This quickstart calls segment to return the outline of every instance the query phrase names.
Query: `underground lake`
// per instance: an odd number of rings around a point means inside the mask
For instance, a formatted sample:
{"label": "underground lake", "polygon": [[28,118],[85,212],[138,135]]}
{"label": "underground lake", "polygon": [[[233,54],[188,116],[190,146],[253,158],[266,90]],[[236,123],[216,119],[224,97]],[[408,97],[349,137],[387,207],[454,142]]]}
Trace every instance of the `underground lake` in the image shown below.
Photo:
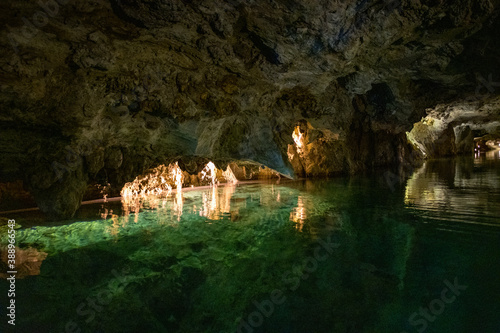
{"label": "underground lake", "polygon": [[0,9],[0,333],[500,333],[500,0],[3,0]]}
{"label": "underground lake", "polygon": [[[15,288],[17,308],[16,328],[21,332],[379,332],[500,332],[500,265],[500,159],[496,154],[488,157],[444,159],[425,162],[397,181],[385,174],[296,181],[272,180],[241,184],[229,184],[181,191],[181,205],[176,194],[158,201],[154,206],[125,214],[119,200],[83,205],[87,219],[37,224],[33,212],[19,212],[15,217],[21,228],[17,229],[17,255],[21,257]],[[0,289],[8,290],[8,280],[1,279]],[[99,217],[102,212],[114,209],[115,213]],[[6,257],[3,253],[1,265],[6,266]]]}

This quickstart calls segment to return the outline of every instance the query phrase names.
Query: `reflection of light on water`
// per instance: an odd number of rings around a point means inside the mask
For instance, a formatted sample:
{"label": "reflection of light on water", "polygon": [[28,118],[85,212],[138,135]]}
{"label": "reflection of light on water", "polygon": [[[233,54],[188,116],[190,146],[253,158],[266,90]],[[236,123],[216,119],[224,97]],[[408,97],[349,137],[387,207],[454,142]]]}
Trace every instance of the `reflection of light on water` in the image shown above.
{"label": "reflection of light on water", "polygon": [[173,184],[177,185],[178,189],[182,187],[183,174],[177,162],[167,166],[161,165],[153,169],[152,172],[144,176],[139,176],[132,182],[125,184],[121,192],[124,214],[126,215],[132,212],[137,213],[145,206],[148,208],[153,209],[157,208],[159,203],[157,199],[170,196]]}
{"label": "reflection of light on water", "polygon": [[174,200],[174,210],[177,216],[177,219],[179,222],[183,212],[183,201],[182,190],[180,189],[178,189],[176,193],[176,196]]}
{"label": "reflection of light on water", "polygon": [[302,231],[305,219],[307,218],[306,211],[306,209],[303,202],[303,198],[302,196],[298,196],[298,198],[297,207],[293,208],[293,209],[290,215],[290,220],[296,223],[295,227],[299,230],[297,231]]}
{"label": "reflection of light on water", "polygon": [[[112,224],[113,225],[108,227],[108,231],[110,235],[114,236],[118,235],[120,226],[119,221],[119,219],[118,215],[115,214],[111,214],[111,218],[113,222]],[[124,219],[124,224],[121,226],[124,227],[126,223],[126,222]]]}
{"label": "reflection of light on water", "polygon": [[405,191],[405,204],[415,204],[430,207],[439,207],[448,201],[448,192],[446,186],[435,179],[419,178],[420,173],[410,179],[409,178]]}
{"label": "reflection of light on water", "polygon": [[[184,200],[182,188],[184,180],[184,175],[177,162],[167,166],[161,165],[153,169],[149,174],[137,177],[134,181],[126,184],[121,192],[124,217],[125,224],[128,223],[129,214],[134,213],[136,223],[141,209],[157,210],[159,214],[172,216],[180,222],[184,207]],[[203,193],[201,207],[193,207],[197,214],[208,217],[216,220],[221,213],[230,213],[230,200],[236,186],[233,185],[239,182],[228,164],[226,171],[218,170],[213,162],[208,162],[199,175],[201,182],[208,182],[211,186],[210,191]],[[227,183],[220,196],[218,189],[219,180],[217,177],[218,171]],[[112,213],[105,210],[101,215],[105,220]],[[175,196],[172,197],[174,187],[176,187],[175,192]],[[111,233],[115,234],[114,228],[112,228]]]}
{"label": "reflection of light on water", "polygon": [[473,160],[456,160],[428,162],[408,180],[405,190],[405,203],[408,209],[414,210],[426,221],[432,221],[443,230],[458,231],[465,225],[475,224],[498,225],[498,215],[484,213],[491,210],[489,188],[496,194],[500,188],[500,178],[493,173],[478,172],[477,166],[489,165],[489,162],[484,164],[485,158]]}
{"label": "reflection of light on water", "polygon": [[412,174],[412,176],[408,179],[407,184],[405,188],[405,192],[404,203],[406,204],[410,204],[414,202],[419,196],[418,191],[418,184],[419,180],[424,173],[425,173],[426,165],[427,162],[424,162],[424,164]]}
{"label": "reflection of light on water", "polygon": [[[229,217],[234,221],[238,218],[240,206],[248,204],[246,199],[240,197],[235,199],[236,209],[232,205],[231,199],[235,191],[238,181],[232,168],[228,165],[226,169],[217,169],[213,162],[208,162],[199,174],[195,178],[199,183],[211,185],[209,190],[201,192],[199,197],[191,195],[189,191],[183,190],[184,177],[187,173],[182,171],[176,162],[167,166],[161,165],[152,170],[149,174],[139,176],[132,182],[126,184],[122,190],[123,216],[120,218],[126,226],[132,213],[136,222],[140,221],[139,213],[143,211],[156,210],[160,224],[164,224],[175,220],[180,223],[183,214],[194,214],[213,220],[217,220]],[[280,193],[275,194],[273,188],[273,197],[263,196],[268,200],[279,203],[282,199]],[[115,223],[109,227],[110,234],[117,235],[120,226]],[[105,210],[102,214],[102,219],[109,219],[113,212]],[[220,181],[225,182],[225,186],[219,186]],[[250,201],[253,201],[254,194],[250,194]],[[264,206],[270,202],[260,202]],[[246,171],[243,166],[243,174]],[[270,171],[272,175],[275,171]],[[262,201],[262,196],[258,196]]]}
{"label": "reflection of light on water", "polygon": [[108,215],[112,214],[112,210],[109,211],[108,209],[103,207],[103,205],[101,205],[101,209],[103,209],[105,210],[101,212],[100,215],[102,219],[107,219]]}
{"label": "reflection of light on water", "polygon": [[213,186],[210,191],[204,192],[202,195],[202,207],[198,210],[196,206],[193,207],[194,210],[198,212],[199,215],[214,220],[222,219],[224,214],[228,214],[230,213],[237,214],[237,211],[231,213],[231,199],[237,186],[229,184],[223,187],[222,191],[218,191],[218,186]]}
{"label": "reflection of light on water", "polygon": [[489,150],[482,154],[481,153],[480,151],[476,151],[474,155],[474,156],[476,160],[482,158],[486,159],[487,160],[491,160],[500,159],[500,150],[494,149],[496,150]]}
{"label": "reflection of light on water", "polygon": [[279,186],[277,190],[275,190],[275,187],[273,183],[272,187],[272,191],[271,192],[273,197],[276,196],[276,202],[280,202],[281,198]]}
{"label": "reflection of light on water", "polygon": [[[105,211],[101,213],[101,218],[106,220],[111,217],[112,222],[113,222],[111,226],[106,227],[106,231],[111,235],[114,236],[118,235],[120,227],[125,227],[127,224],[129,220],[127,215],[123,218],[121,220],[122,220],[122,224],[120,225],[119,221],[120,221],[120,217],[118,215],[114,214],[112,209],[109,209],[109,211],[106,207],[104,210]],[[137,223],[138,221],[138,216],[136,213],[134,222]]]}
{"label": "reflection of light on water", "polygon": [[202,208],[199,213],[201,217],[202,216],[209,217],[207,218],[213,219],[216,213],[217,207],[217,197],[216,192],[217,190],[215,186],[213,186],[210,192],[206,193],[206,192],[202,194],[203,200],[203,204]]}
{"label": "reflection of light on water", "polygon": [[183,175],[181,169],[177,166],[177,162],[176,164],[177,167],[173,169],[175,184],[176,184],[176,196],[174,200],[174,210],[177,216],[178,221],[180,221],[181,215],[182,217],[183,207],[182,186],[183,179]]}
{"label": "reflection of light on water", "polygon": [[231,211],[231,198],[236,188],[234,185],[227,185],[229,186],[225,186],[223,190],[223,197],[224,199],[221,211],[224,213],[230,213]]}
{"label": "reflection of light on water", "polygon": [[[31,247],[27,248],[20,248],[16,246],[15,249],[15,258],[16,278],[21,279],[27,276],[39,275],[42,262],[46,259],[48,254],[46,252],[40,251],[35,248]],[[12,258],[8,258],[9,255],[7,246],[0,249],[0,257],[2,261],[6,265],[10,263],[9,260]],[[1,272],[0,272],[0,278],[6,279],[11,275]]]}
{"label": "reflection of light on water", "polygon": [[491,150],[487,152],[486,153],[486,159],[490,159],[493,160],[499,158],[500,158],[500,150]]}

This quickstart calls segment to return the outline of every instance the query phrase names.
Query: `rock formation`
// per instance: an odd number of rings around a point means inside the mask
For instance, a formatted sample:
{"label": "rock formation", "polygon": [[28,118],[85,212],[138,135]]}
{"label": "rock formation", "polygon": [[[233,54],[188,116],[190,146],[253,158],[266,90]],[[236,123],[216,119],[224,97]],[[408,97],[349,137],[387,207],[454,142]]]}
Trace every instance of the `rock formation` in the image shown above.
{"label": "rock formation", "polygon": [[[53,218],[70,217],[79,206],[89,184],[110,183],[118,188],[146,170],[160,164],[178,161],[182,169],[195,173],[209,159],[220,165],[238,161],[253,161],[290,176],[322,176],[340,173],[349,173],[408,162],[415,146],[431,147],[430,155],[448,155],[469,150],[460,143],[470,134],[457,134],[460,142],[455,141],[454,128],[463,124],[473,129],[499,120],[500,67],[498,41],[500,0],[469,0],[439,1],[422,0],[324,1],[226,1],[48,0],[37,2],[21,0],[2,4],[0,14],[3,23],[0,57],[0,183],[23,181],[23,186],[31,192],[40,208]],[[413,132],[417,144],[408,142],[406,135],[424,116],[424,121],[418,126],[424,138]],[[305,142],[300,152],[292,136],[294,130]],[[440,124],[439,128],[428,128],[431,121]]]}

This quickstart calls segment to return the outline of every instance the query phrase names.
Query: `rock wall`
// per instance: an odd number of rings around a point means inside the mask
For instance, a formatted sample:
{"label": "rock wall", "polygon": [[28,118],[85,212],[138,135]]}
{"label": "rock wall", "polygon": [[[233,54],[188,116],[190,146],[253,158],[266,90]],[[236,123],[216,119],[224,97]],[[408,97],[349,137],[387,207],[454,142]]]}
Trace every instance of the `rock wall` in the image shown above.
{"label": "rock wall", "polygon": [[458,154],[468,154],[470,155],[474,153],[474,136],[470,126],[466,125],[464,126],[457,126],[454,130],[455,134],[456,150]]}

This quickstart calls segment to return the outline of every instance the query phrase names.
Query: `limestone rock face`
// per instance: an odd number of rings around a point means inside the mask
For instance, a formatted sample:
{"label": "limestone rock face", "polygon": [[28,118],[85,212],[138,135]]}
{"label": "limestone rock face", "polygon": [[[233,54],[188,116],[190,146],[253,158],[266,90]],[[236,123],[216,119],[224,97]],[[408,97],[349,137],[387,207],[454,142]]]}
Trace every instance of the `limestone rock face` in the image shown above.
{"label": "limestone rock face", "polygon": [[431,121],[430,123],[416,123],[411,133],[413,139],[420,144],[422,151],[430,158],[452,156],[457,153],[455,141],[455,134],[453,129],[450,125],[443,130],[434,128]]}
{"label": "limestone rock face", "polygon": [[455,135],[456,149],[457,153],[462,154],[472,154],[474,151],[474,136],[470,126],[467,125],[463,126],[458,126],[454,129],[455,131]]}
{"label": "limestone rock face", "polygon": [[415,123],[408,137],[428,157],[434,157],[451,156],[457,154],[465,154],[472,155],[474,151],[474,135],[473,131],[484,134],[488,133],[496,137],[500,137],[497,129],[500,125],[499,119],[500,99],[497,95],[490,95],[481,100],[476,100],[477,96],[464,101],[453,102],[446,105],[440,104],[434,108],[427,110],[427,116],[423,118],[420,122]]}
{"label": "limestone rock face", "polygon": [[[87,185],[112,183],[117,188],[146,170],[159,164],[177,161],[194,172],[201,160],[224,164],[239,160],[256,162],[290,176],[322,176],[339,173],[350,173],[405,162],[412,150],[405,137],[415,123],[430,115],[439,120],[450,139],[436,155],[456,153],[450,146],[454,127],[467,123],[473,127],[499,119],[498,98],[500,75],[500,53],[495,39],[500,27],[498,0],[419,1],[412,0],[334,1],[223,1],[139,0],[81,1],[43,0],[39,2],[21,0],[1,4],[0,17],[4,23],[0,37],[0,182],[23,181],[43,211],[56,218],[71,216],[77,208]],[[300,153],[292,135],[298,126],[307,142]]]}

